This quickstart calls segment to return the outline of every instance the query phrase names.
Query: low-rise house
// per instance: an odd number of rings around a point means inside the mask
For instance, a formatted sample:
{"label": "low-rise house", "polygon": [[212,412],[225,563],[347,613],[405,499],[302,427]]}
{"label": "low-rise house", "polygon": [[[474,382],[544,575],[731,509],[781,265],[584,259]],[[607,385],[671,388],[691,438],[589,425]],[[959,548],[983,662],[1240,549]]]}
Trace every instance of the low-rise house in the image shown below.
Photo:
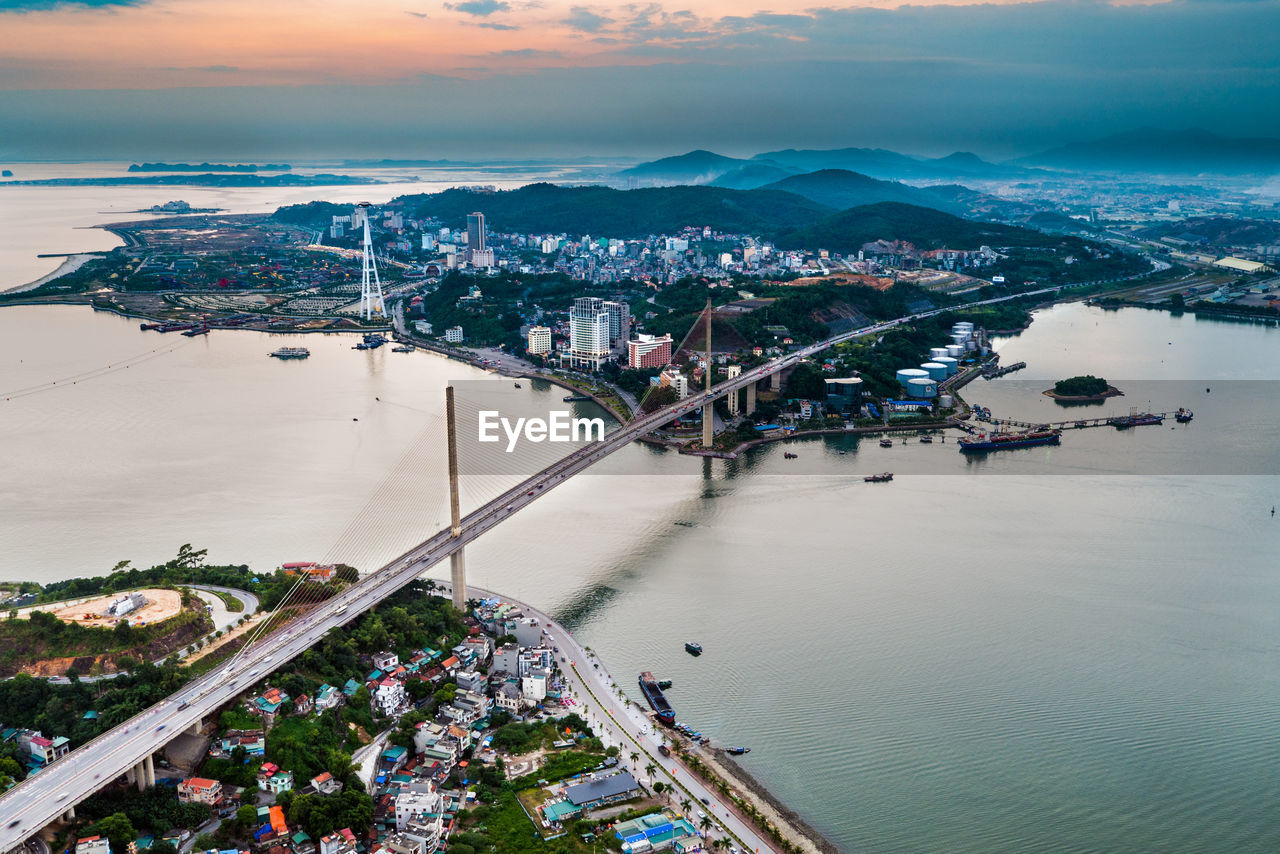
{"label": "low-rise house", "polygon": [[629,771],[621,771],[604,776],[597,776],[586,781],[565,787],[564,794],[569,802],[583,809],[590,809],[628,799],[641,793],[639,785]]}
{"label": "low-rise house", "polygon": [[495,704],[498,708],[506,711],[512,714],[518,714],[520,707],[520,702],[521,692],[514,685],[508,681],[495,690],[494,697]]}
{"label": "low-rise house", "polygon": [[269,720],[277,714],[281,706],[291,699],[288,694],[277,688],[270,688],[260,696],[251,698],[248,702],[247,707],[250,712],[258,714]]}
{"label": "low-rise house", "polygon": [[404,766],[408,758],[408,751],[404,747],[397,745],[393,745],[382,752],[380,759],[383,768],[392,772]]}
{"label": "low-rise house", "polygon": [[466,670],[458,673],[455,679],[458,689],[463,690],[477,692],[484,692],[486,685],[486,678],[478,672],[473,670]]}
{"label": "low-rise house", "polygon": [[356,679],[349,679],[344,685],[342,689],[342,694],[347,698],[353,697],[362,685]]}
{"label": "low-rise house", "polygon": [[310,785],[317,792],[325,795],[337,793],[343,788],[343,783],[335,778],[328,772],[323,772],[310,780]]}
{"label": "low-rise house", "polygon": [[314,702],[314,708],[317,714],[321,714],[325,710],[338,707],[344,702],[344,696],[340,690],[325,683],[317,690]]}
{"label": "low-rise house", "polygon": [[111,854],[108,839],[95,835],[77,840],[75,848],[75,854]]}
{"label": "low-rise house", "polygon": [[228,757],[238,748],[242,748],[248,756],[262,756],[265,752],[265,733],[261,730],[231,730],[220,738],[213,740],[210,745],[209,754],[216,757]]}
{"label": "low-rise house", "polygon": [[317,854],[354,854],[357,850],[357,841],[350,828],[345,828],[320,838]]}
{"label": "low-rise house", "polygon": [[310,714],[313,708],[313,702],[310,696],[306,694],[303,694],[294,699],[295,709],[295,714],[304,716]]}
{"label": "low-rise house", "polygon": [[221,801],[223,796],[222,785],[220,781],[199,777],[192,777],[180,781],[177,787],[178,801],[185,803],[198,803],[216,807]]}
{"label": "low-rise house", "polygon": [[258,784],[260,789],[271,792],[273,795],[277,795],[281,792],[294,789],[294,777],[292,771],[278,771],[264,779],[262,774],[259,775]]}
{"label": "low-rise house", "polygon": [[541,703],[547,696],[550,677],[549,672],[540,668],[532,668],[521,680],[520,692],[522,699],[531,704]]}
{"label": "low-rise house", "polygon": [[379,669],[385,671],[390,671],[399,665],[399,659],[396,653],[388,651],[384,651],[374,655],[372,659],[374,666]]}

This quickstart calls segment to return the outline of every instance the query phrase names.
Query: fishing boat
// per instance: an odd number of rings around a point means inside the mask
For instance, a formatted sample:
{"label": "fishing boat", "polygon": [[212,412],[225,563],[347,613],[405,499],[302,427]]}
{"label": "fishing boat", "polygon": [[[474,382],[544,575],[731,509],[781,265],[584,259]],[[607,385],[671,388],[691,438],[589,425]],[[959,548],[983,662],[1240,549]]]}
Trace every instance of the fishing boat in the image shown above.
{"label": "fishing boat", "polygon": [[417,348],[411,344],[402,344],[392,348],[392,352],[405,353],[414,352]]}
{"label": "fishing boat", "polygon": [[1188,423],[1193,419],[1194,413],[1190,410],[1184,407],[1178,409],[1175,415],[1175,421],[1179,423]]}
{"label": "fishing boat", "polygon": [[750,752],[750,747],[738,746],[740,747],[734,747],[726,748],[726,753],[733,755],[743,755]]}
{"label": "fishing boat", "polygon": [[665,691],[666,690],[671,688],[673,684],[672,680],[661,680],[657,683],[659,688]]}
{"label": "fishing boat", "polygon": [[518,382],[513,383],[513,384],[515,388],[520,388],[522,387],[520,383]]}
{"label": "fishing boat", "polygon": [[893,480],[893,472],[884,472],[884,473],[868,475],[864,477],[864,481],[873,483],[888,482]]}
{"label": "fishing boat", "polygon": [[893,447],[893,441],[887,438],[882,438],[879,442],[880,447],[889,448]]}
{"label": "fishing boat", "polygon": [[701,655],[703,651],[703,648],[700,644],[692,642],[687,642],[684,644],[686,651],[695,656]]}
{"label": "fishing boat", "polygon": [[918,441],[921,443],[933,443],[933,437],[928,435],[924,435],[919,437]]}

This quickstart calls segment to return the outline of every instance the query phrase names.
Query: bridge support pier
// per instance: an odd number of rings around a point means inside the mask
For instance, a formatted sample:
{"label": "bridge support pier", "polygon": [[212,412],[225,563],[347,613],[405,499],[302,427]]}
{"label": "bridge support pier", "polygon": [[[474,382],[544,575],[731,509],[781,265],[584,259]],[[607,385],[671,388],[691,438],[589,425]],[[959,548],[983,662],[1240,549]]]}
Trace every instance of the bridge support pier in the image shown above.
{"label": "bridge support pier", "polygon": [[757,406],[756,394],[757,395],[756,383],[753,381],[746,386],[746,400],[744,414],[749,416],[755,413]]}
{"label": "bridge support pier", "polygon": [[75,808],[71,807],[62,815],[63,821],[70,822],[75,820],[76,816]]}
{"label": "bridge support pier", "polygon": [[[713,369],[711,343],[711,320],[712,310],[710,297],[708,299],[704,314],[706,319],[705,334],[705,342],[706,346],[704,375],[705,379],[705,388],[708,393],[711,389]],[[714,414],[713,401],[708,401],[702,408],[702,445],[704,449],[712,448],[714,441]]]}
{"label": "bridge support pier", "polygon": [[781,371],[777,371],[770,375],[770,389],[776,392],[781,391],[782,381]]}
{"label": "bridge support pier", "polygon": [[149,787],[155,785],[155,774],[153,757],[148,755],[145,759],[139,762],[132,770],[132,781],[140,792],[144,791]]}
{"label": "bridge support pier", "polygon": [[[451,520],[451,537],[459,538],[461,531],[456,419],[453,386],[446,386],[447,446]],[[462,548],[458,548],[450,556],[452,595],[452,603],[455,609],[465,613],[466,603],[466,584],[465,557]]]}

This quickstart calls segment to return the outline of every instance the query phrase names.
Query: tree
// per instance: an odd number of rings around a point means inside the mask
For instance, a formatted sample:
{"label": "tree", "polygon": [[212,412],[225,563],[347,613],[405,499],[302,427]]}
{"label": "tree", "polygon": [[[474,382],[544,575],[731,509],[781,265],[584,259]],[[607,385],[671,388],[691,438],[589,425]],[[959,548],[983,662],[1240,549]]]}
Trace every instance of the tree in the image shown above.
{"label": "tree", "polygon": [[96,825],[98,835],[106,837],[114,854],[125,854],[129,843],[136,841],[137,833],[130,819],[122,812],[118,812],[99,820]]}
{"label": "tree", "polygon": [[653,762],[649,762],[645,767],[646,775],[652,778],[657,770],[657,766]]}
{"label": "tree", "polygon": [[637,751],[633,750],[628,753],[632,764],[634,765],[639,762],[640,755]]}
{"label": "tree", "polygon": [[680,805],[682,810],[687,813],[693,804],[689,799],[685,798],[680,800]]}
{"label": "tree", "polygon": [[206,833],[197,836],[193,844],[193,848],[199,851],[206,851],[217,848],[218,844],[212,834]]}
{"label": "tree", "polygon": [[712,821],[709,817],[704,815],[700,820],[699,825],[704,832],[708,830],[712,825]]}
{"label": "tree", "polygon": [[235,818],[237,828],[242,831],[246,831],[253,827],[257,822],[257,811],[255,806],[251,804],[245,804],[236,811]]}

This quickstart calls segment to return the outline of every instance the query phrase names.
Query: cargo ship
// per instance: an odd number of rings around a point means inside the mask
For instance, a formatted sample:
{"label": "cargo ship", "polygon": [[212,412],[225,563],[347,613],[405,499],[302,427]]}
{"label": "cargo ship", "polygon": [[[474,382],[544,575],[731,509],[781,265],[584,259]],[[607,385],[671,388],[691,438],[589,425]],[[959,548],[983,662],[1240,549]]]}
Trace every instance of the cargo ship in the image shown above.
{"label": "cargo ship", "polygon": [[1036,430],[1023,433],[999,433],[988,436],[981,434],[975,439],[959,439],[961,453],[985,452],[1043,445],[1056,445],[1060,443],[1061,430]]}
{"label": "cargo ship", "polygon": [[659,720],[663,723],[669,725],[674,723],[674,712],[658,685],[651,672],[646,671],[639,675],[639,686],[646,699],[654,710]]}

